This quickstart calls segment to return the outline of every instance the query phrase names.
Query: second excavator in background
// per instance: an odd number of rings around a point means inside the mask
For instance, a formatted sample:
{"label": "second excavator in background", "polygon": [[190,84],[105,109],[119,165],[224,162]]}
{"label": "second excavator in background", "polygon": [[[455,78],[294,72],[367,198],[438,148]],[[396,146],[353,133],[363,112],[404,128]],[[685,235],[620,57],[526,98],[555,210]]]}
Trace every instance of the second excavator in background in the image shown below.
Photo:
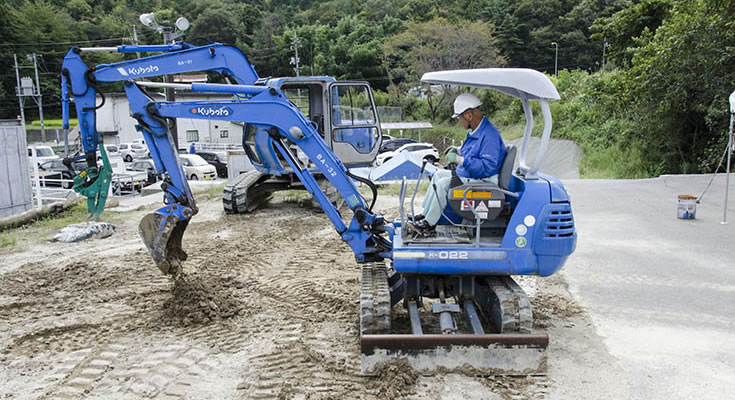
{"label": "second excavator in background", "polygon": [[[372,163],[379,149],[381,134],[370,86],[364,82],[338,82],[333,78],[325,76],[287,78],[260,78],[243,53],[235,47],[219,43],[197,46],[181,41],[166,45],[124,45],[113,47],[72,47],[63,60],[61,82],[63,128],[69,129],[71,100],[75,103],[84,153],[79,159],[85,159],[89,163],[84,175],[77,175],[75,190],[95,201],[89,205],[89,213],[98,217],[104,208],[105,198],[99,192],[108,190],[109,183],[96,182],[99,175],[110,175],[103,165],[98,166],[96,153],[101,137],[96,126],[97,111],[106,103],[100,84],[189,72],[202,71],[217,73],[230,84],[278,87],[304,113],[334,153],[348,166],[365,166]],[[251,212],[268,200],[274,191],[290,189],[305,189],[300,181],[290,172],[273,167],[272,160],[263,160],[248,153],[256,169],[233,179],[226,185],[223,195],[223,206],[227,213]],[[372,121],[366,121],[373,129],[358,134],[331,119],[328,110],[333,94],[345,96],[358,92],[370,102]],[[139,58],[88,67],[82,57],[84,53],[159,53]],[[252,126],[245,126],[242,143],[255,140]],[[163,168],[157,157],[152,157],[158,171]],[[329,90],[332,86],[341,87],[336,93]],[[224,93],[238,95],[224,89]],[[97,105],[97,96],[102,100]],[[101,158],[107,158],[101,151]]]}

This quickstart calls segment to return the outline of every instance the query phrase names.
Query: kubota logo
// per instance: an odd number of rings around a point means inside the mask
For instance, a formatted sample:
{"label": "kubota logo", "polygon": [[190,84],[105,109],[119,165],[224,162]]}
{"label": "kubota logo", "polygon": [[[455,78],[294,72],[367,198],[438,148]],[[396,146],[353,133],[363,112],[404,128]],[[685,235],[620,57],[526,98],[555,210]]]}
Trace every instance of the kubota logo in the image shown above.
{"label": "kubota logo", "polygon": [[218,108],[212,107],[200,107],[192,108],[191,111],[192,114],[196,114],[204,116],[228,116],[232,114],[232,110],[228,107],[223,106]]}
{"label": "kubota logo", "polygon": [[140,67],[132,67],[126,69],[122,67],[118,67],[117,69],[120,74],[124,76],[148,74],[148,73],[159,72],[159,67],[151,64],[151,65]]}

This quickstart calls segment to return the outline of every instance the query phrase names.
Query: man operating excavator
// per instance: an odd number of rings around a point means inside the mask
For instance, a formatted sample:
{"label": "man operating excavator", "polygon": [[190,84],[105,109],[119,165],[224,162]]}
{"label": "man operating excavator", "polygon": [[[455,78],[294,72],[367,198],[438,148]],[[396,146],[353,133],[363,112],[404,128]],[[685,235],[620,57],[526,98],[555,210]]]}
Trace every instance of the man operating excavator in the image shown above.
{"label": "man operating excavator", "polygon": [[[456,173],[463,182],[486,182],[497,183],[499,171],[502,165],[506,152],[505,145],[499,132],[493,124],[485,117],[479,108],[483,102],[475,95],[468,92],[458,95],[454,102],[454,113],[452,117],[458,119],[464,129],[471,129],[459,151],[454,150],[447,155],[448,164],[457,164]],[[452,174],[451,170],[439,170],[433,176],[423,204],[423,214],[418,214],[409,225],[411,230],[422,236],[429,236],[434,234],[436,226],[441,217],[442,211],[446,206],[448,193]]]}

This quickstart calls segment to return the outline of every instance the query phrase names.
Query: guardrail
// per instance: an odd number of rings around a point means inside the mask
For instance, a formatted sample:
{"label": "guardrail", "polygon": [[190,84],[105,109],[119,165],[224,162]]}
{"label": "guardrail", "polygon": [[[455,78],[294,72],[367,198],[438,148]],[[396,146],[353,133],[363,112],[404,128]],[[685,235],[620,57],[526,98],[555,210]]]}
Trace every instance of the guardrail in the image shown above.
{"label": "guardrail", "polygon": [[51,171],[39,171],[37,166],[31,174],[31,183],[35,206],[40,207],[45,203],[48,203],[66,200],[73,196],[76,197],[76,195],[72,189],[74,184],[73,180],[68,179],[64,179],[61,172]]}

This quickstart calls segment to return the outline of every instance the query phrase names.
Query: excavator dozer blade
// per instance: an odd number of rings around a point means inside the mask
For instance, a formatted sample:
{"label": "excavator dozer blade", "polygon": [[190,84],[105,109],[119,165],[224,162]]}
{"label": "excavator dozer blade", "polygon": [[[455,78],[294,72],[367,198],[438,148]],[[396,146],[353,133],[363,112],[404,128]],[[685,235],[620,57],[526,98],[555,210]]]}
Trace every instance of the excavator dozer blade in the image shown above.
{"label": "excavator dozer blade", "polygon": [[546,355],[545,350],[548,345],[548,336],[544,334],[461,334],[453,335],[431,334],[418,335],[404,334],[388,334],[386,335],[363,335],[360,341],[362,356],[362,372],[366,374],[374,373],[384,364],[396,359],[405,359],[412,368],[419,371],[430,372],[441,368],[449,370],[470,369],[487,373],[530,373],[543,371]]}
{"label": "excavator dozer blade", "polygon": [[[360,328],[361,366],[362,372],[368,375],[378,373],[381,366],[397,359],[405,360],[415,370],[429,372],[442,368],[446,370],[467,369],[484,373],[535,373],[544,371],[549,335],[533,332],[531,305],[522,289],[510,277],[502,276],[478,277],[472,280],[472,297],[468,294],[458,303],[447,303],[440,295],[439,302],[411,297],[404,297],[406,284],[399,274],[388,272],[385,262],[361,264],[360,306]],[[404,302],[406,314],[394,311],[399,300]],[[426,287],[432,282],[430,276],[425,283],[417,279],[413,284]],[[394,326],[394,315],[402,323]],[[410,325],[410,333],[406,333],[407,321]],[[437,287],[450,287],[437,282]],[[419,308],[424,310],[423,321]]]}
{"label": "excavator dozer blade", "polygon": [[159,212],[146,215],[139,224],[139,233],[158,268],[165,274],[177,276],[181,269],[181,263],[186,260],[187,255],[182,248],[182,238],[189,221],[173,214],[163,214]]}

